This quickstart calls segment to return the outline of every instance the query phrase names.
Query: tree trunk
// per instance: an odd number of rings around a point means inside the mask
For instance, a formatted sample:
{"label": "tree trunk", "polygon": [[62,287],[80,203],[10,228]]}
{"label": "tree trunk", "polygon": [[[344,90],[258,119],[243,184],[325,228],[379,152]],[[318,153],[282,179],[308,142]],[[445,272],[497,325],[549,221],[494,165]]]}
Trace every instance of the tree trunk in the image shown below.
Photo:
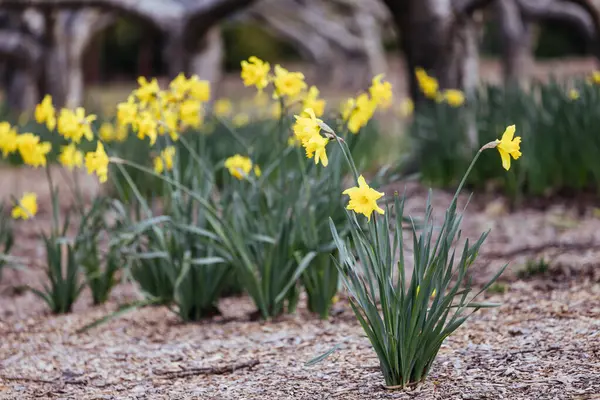
{"label": "tree trunk", "polygon": [[167,36],[166,44],[164,50],[164,57],[167,62],[169,79],[173,78],[182,72],[188,73],[190,56],[186,47],[186,43],[183,26],[178,25],[165,32]]}
{"label": "tree trunk", "polygon": [[477,71],[478,57],[476,27],[469,15],[458,15],[453,11],[451,0],[416,0],[399,2],[394,0],[385,0],[393,16],[400,39],[400,46],[404,53],[408,70],[411,97],[416,100],[423,100],[414,73],[417,67],[423,68],[438,79],[441,88],[457,88],[470,91],[474,88],[478,79]]}
{"label": "tree trunk", "polygon": [[39,99],[39,95],[34,76],[28,71],[24,69],[17,69],[9,64],[9,68],[10,72],[7,77],[7,98],[10,109],[18,113],[25,112],[32,112]]}
{"label": "tree trunk", "polygon": [[213,90],[216,90],[222,74],[222,64],[224,52],[220,28],[215,25],[200,41],[199,49],[191,56],[189,73],[198,75],[201,79],[209,81]]}
{"label": "tree trunk", "polygon": [[532,62],[532,34],[531,23],[525,21],[517,3],[515,0],[504,0],[502,1],[496,1],[495,6],[500,28],[502,42],[503,62],[503,72],[506,84],[511,85],[517,85],[524,82],[528,77],[528,69]]}
{"label": "tree trunk", "polygon": [[63,27],[66,31],[64,37],[65,41],[58,44],[59,46],[64,47],[67,58],[66,85],[65,105],[70,108],[74,108],[82,105],[84,100],[84,90],[85,86],[83,64],[83,57],[87,48],[99,31],[103,30],[110,24],[114,22],[114,17],[110,14],[92,9],[84,9],[71,12],[67,11],[63,12],[64,23]]}

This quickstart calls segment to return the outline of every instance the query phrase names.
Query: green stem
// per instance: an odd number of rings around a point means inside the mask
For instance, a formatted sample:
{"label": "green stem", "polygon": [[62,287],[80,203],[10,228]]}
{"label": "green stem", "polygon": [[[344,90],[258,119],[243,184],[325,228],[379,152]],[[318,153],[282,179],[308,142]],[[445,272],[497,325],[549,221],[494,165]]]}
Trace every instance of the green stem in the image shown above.
{"label": "green stem", "polygon": [[466,180],[471,171],[483,150],[484,150],[485,146],[481,148],[480,148],[474,157],[469,166],[467,170],[463,176],[461,181],[455,193],[453,198],[452,203],[456,202],[457,198],[463,187],[466,182]]}
{"label": "green stem", "polygon": [[218,215],[216,210],[203,198],[199,196],[193,191],[189,189],[185,186],[175,180],[163,175],[156,173],[154,170],[130,161],[116,157],[110,157],[109,160],[118,166],[122,165],[126,165],[132,167],[156,177],[170,184],[179,189],[190,196],[196,200],[209,211],[214,215]]}

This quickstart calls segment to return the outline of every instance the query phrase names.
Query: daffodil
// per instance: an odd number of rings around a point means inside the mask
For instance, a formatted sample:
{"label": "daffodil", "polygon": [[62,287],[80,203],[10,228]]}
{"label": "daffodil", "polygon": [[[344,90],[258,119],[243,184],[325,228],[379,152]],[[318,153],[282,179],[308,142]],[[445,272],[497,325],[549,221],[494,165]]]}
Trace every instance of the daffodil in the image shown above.
{"label": "daffodil", "polygon": [[349,102],[346,104],[354,104],[354,108],[349,112],[347,112],[347,122],[349,131],[356,135],[369,121],[373,117],[377,104],[365,93],[363,93],[358,96],[354,102]]}
{"label": "daffodil", "polygon": [[154,158],[154,168],[155,172],[160,174],[165,170],[171,171],[173,167],[173,158],[175,154],[176,150],[173,146],[169,146],[162,150],[159,156]]}
{"label": "daffodil", "polygon": [[313,135],[309,140],[303,143],[306,153],[307,158],[313,158],[314,155],[315,164],[321,163],[326,168],[328,164],[328,159],[326,151],[326,146],[329,140],[319,135]]}
{"label": "daffodil", "polygon": [[246,87],[251,86],[256,86],[260,90],[264,89],[269,84],[269,75],[270,67],[269,63],[265,62],[254,56],[251,56],[247,61],[245,60],[241,62],[242,71],[241,76]]}
{"label": "daffodil", "polygon": [[437,80],[433,77],[429,76],[426,71],[422,68],[417,68],[415,71],[416,78],[421,90],[426,97],[430,99],[434,99],[437,97],[439,85]]}
{"label": "daffodil", "polygon": [[67,139],[71,140],[75,143],[80,143],[82,136],[91,141],[93,138],[93,133],[91,129],[91,123],[96,119],[95,115],[91,114],[87,116],[85,114],[85,108],[79,107],[74,111],[67,109],[61,109],[58,120],[58,132]]}
{"label": "daffodil", "polygon": [[575,100],[579,99],[580,96],[579,91],[578,91],[575,89],[571,89],[568,94],[570,100]]}
{"label": "daffodil", "polygon": [[371,97],[376,104],[384,109],[386,109],[390,107],[392,103],[393,97],[392,87],[391,83],[383,80],[385,74],[379,74],[373,78],[371,88],[370,86],[369,90]]}
{"label": "daffodil", "polygon": [[465,97],[462,91],[454,89],[448,89],[444,91],[443,95],[443,99],[452,107],[459,107],[463,105],[465,101]]}
{"label": "daffodil", "polygon": [[218,99],[215,103],[213,109],[214,112],[216,116],[221,117],[227,117],[231,115],[233,110],[233,105],[230,100],[226,99]]}
{"label": "daffodil", "polygon": [[201,107],[200,103],[196,100],[190,99],[191,100],[186,100],[181,103],[179,117],[182,123],[193,128],[198,129],[202,124],[203,120],[203,116],[201,112]]}
{"label": "daffodil", "polygon": [[301,91],[305,89],[307,85],[304,81],[304,75],[300,72],[291,72],[277,64],[274,69],[275,75],[273,82],[275,87],[274,97],[293,97],[298,95]]}
{"label": "daffodil", "polygon": [[495,141],[496,145],[501,157],[503,169],[509,170],[511,163],[511,156],[516,160],[521,156],[520,147],[521,137],[514,137],[515,131],[516,131],[515,124],[507,127],[501,139]]}
{"label": "daffodil", "polygon": [[153,78],[149,83],[145,77],[139,77],[138,80],[139,88],[135,90],[135,94],[144,108],[147,105],[155,102],[158,97],[160,90],[157,79]]}
{"label": "daffodil", "polygon": [[230,174],[239,180],[246,178],[252,169],[253,164],[250,158],[246,157],[237,154],[233,156],[226,159],[224,165],[229,171]]}
{"label": "daffodil", "polygon": [[26,220],[36,215],[38,210],[37,199],[37,195],[34,193],[28,192],[23,194],[17,205],[15,205],[13,209],[11,214],[12,218],[17,219],[21,218]]}
{"label": "daffodil", "polygon": [[594,71],[588,79],[591,83],[598,84],[600,84],[600,71]]}
{"label": "daffodil", "polygon": [[41,142],[39,137],[31,133],[24,133],[17,136],[17,148],[25,164],[35,167],[45,166],[47,162],[46,156],[52,149],[51,143],[47,142]]}
{"label": "daffodil", "polygon": [[326,104],[324,99],[319,99],[320,92],[316,86],[311,86],[303,100],[302,104],[302,108],[305,109],[309,108],[312,109],[317,117],[321,117],[324,113],[325,108],[325,104]]}
{"label": "daffodil", "polygon": [[200,102],[209,102],[211,94],[210,82],[205,80],[201,80],[197,75],[192,75],[188,80],[189,92],[189,96],[194,99]]}
{"label": "daffodil", "polygon": [[85,164],[88,174],[96,173],[98,177],[100,182],[103,183],[107,181],[109,159],[105,151],[102,143],[98,141],[96,151],[92,152],[88,152],[85,156]]}
{"label": "daffodil", "polygon": [[17,149],[17,141],[18,135],[15,129],[7,122],[0,122],[0,149],[2,152],[2,156],[6,157],[10,154],[14,153]]}
{"label": "daffodil", "polygon": [[56,121],[55,110],[52,103],[52,98],[50,95],[46,95],[43,99],[42,102],[36,105],[35,112],[35,116],[36,122],[41,124],[45,123],[48,129],[52,131],[56,125]]}
{"label": "daffodil", "polygon": [[59,162],[64,166],[70,170],[76,167],[78,168],[82,166],[84,157],[82,152],[78,150],[75,144],[71,142],[71,144],[62,147],[62,150],[58,158]]}
{"label": "daffodil", "polygon": [[295,116],[296,121],[293,127],[293,131],[296,138],[303,144],[309,141],[312,137],[316,136],[320,136],[320,124],[321,120],[317,118],[314,112],[311,108],[306,108],[303,112],[301,116]]}
{"label": "daffodil", "polygon": [[136,121],[138,114],[138,107],[133,96],[129,96],[126,102],[122,102],[117,105],[117,119],[119,124],[123,126],[131,125]]}
{"label": "daffodil", "polygon": [[169,87],[173,96],[172,95],[172,100],[175,102],[181,101],[186,95],[189,90],[189,85],[187,79],[183,73],[180,73],[170,82]]}
{"label": "daffodil", "polygon": [[135,126],[137,127],[137,134],[138,138],[142,140],[147,136],[150,140],[150,144],[153,145],[156,141],[158,133],[157,131],[158,125],[156,120],[149,111],[142,111],[139,115],[135,122]]}
{"label": "daffodil", "polygon": [[112,142],[112,141],[116,140],[116,130],[112,123],[106,122],[104,122],[100,127],[98,132],[100,139],[104,141],[105,142]]}
{"label": "daffodil", "polygon": [[384,193],[375,190],[368,186],[362,174],[358,179],[358,187],[353,187],[345,190],[343,194],[348,195],[350,198],[347,208],[348,210],[352,210],[356,213],[365,215],[369,221],[373,211],[374,211],[380,214],[384,214],[384,210],[377,205],[377,200],[384,196]]}
{"label": "daffodil", "polygon": [[233,125],[238,128],[242,127],[246,125],[250,122],[250,118],[248,114],[246,113],[237,113],[232,120]]}

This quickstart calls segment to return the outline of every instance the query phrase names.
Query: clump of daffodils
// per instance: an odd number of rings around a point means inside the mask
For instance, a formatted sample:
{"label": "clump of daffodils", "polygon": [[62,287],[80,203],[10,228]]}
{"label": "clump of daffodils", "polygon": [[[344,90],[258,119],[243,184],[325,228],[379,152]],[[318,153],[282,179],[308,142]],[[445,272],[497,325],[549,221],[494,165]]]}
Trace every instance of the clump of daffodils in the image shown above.
{"label": "clump of daffodils", "polygon": [[[308,87],[303,73],[289,71],[280,65],[275,65],[272,73],[269,63],[253,56],[241,62],[241,66],[242,70],[241,75],[244,85],[248,87],[253,86],[258,89],[259,95],[263,95],[263,90],[272,84],[273,89],[272,98],[278,100],[271,108],[273,118],[279,118],[282,114],[281,105],[283,104],[286,109],[300,104],[302,110],[311,108],[317,117],[321,116],[325,113],[326,104],[325,100],[319,97],[320,93],[316,86]],[[262,96],[257,96],[256,99],[266,99]],[[215,104],[215,112],[218,111]]]}
{"label": "clump of daffodils", "polygon": [[296,115],[295,117],[296,121],[293,127],[294,134],[296,141],[302,145],[305,149],[307,158],[314,158],[316,165],[320,162],[325,168],[328,164],[328,160],[325,148],[329,141],[329,140],[321,135],[321,126],[324,122],[317,118],[314,112],[311,108],[307,108],[300,116]]}
{"label": "clump of daffodils", "polygon": [[393,101],[393,93],[391,83],[383,80],[384,76],[382,73],[373,78],[372,83],[369,89],[368,93],[361,93],[355,98],[350,98],[342,105],[341,110],[342,117],[346,124],[349,131],[355,134],[359,132],[371,119],[378,108],[385,110],[391,106]]}
{"label": "clump of daffodils", "polygon": [[153,146],[159,136],[168,135],[174,141],[178,139],[179,132],[187,127],[200,128],[204,121],[204,106],[210,99],[210,82],[200,80],[196,75],[186,78],[184,74],[179,74],[169,85],[168,89],[162,90],[155,78],[149,81],[143,77],[138,78],[138,88],[134,90],[127,100],[117,105],[117,124],[116,131],[130,127],[136,133],[138,138],[143,140],[147,137]]}
{"label": "clump of daffodils", "polygon": [[439,91],[439,84],[436,78],[430,75],[422,68],[420,67],[415,69],[415,76],[420,89],[426,98],[442,103],[445,102],[450,106],[456,108],[462,106],[465,102],[465,95],[461,90],[455,89],[447,89],[443,91]]}

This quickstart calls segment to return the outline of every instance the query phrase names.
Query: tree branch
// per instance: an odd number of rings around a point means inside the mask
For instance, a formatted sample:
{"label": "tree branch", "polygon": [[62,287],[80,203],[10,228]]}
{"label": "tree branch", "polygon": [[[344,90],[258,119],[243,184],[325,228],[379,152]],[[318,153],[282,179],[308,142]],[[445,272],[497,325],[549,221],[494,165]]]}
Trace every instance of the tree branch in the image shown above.
{"label": "tree branch", "polygon": [[11,30],[0,30],[0,54],[6,57],[13,59],[26,66],[34,66],[38,64],[43,54],[43,50],[36,40],[22,33]]}
{"label": "tree branch", "polygon": [[[455,14],[464,14],[469,15],[478,10],[486,7],[491,4],[495,0],[452,0],[452,8]],[[497,1],[503,1],[499,0]]]}
{"label": "tree branch", "polygon": [[591,6],[587,9],[581,5],[581,2],[569,1],[545,0],[518,0],[518,4],[524,16],[531,19],[554,21],[567,23],[574,26],[590,40],[597,41],[599,37],[599,33],[597,21],[591,11]]}

